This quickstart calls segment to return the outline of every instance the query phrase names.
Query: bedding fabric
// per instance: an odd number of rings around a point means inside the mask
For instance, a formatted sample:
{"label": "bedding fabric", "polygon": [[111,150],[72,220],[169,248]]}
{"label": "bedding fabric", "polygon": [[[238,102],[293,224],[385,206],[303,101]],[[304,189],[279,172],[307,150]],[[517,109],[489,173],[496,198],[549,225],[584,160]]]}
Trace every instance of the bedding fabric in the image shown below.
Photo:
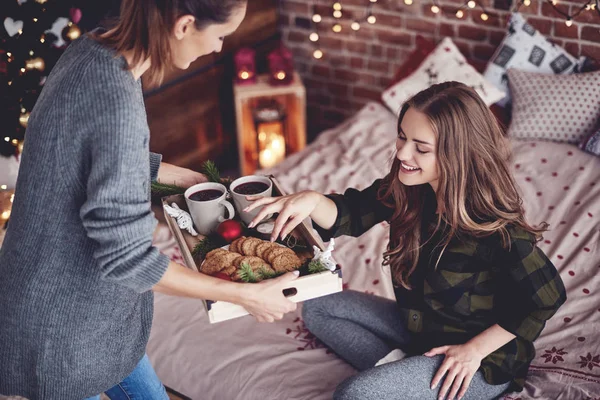
{"label": "bedding fabric", "polygon": [[398,116],[404,102],[419,92],[435,84],[450,81],[457,81],[465,84],[476,90],[479,95],[488,106],[495,103],[504,97],[506,93],[487,81],[465,58],[450,38],[445,38],[439,44],[410,76],[392,86],[382,94],[382,101]]}
{"label": "bedding fabric", "polygon": [[[533,223],[548,221],[550,230],[539,245],[557,267],[568,291],[568,301],[548,323],[535,345],[537,353],[529,372],[524,392],[505,395],[505,399],[551,399],[568,400],[600,397],[600,344],[596,334],[600,329],[600,310],[597,299],[599,289],[600,231],[600,159],[565,143],[514,141],[512,167],[523,196],[528,219]],[[156,294],[155,299],[155,318],[147,351],[159,376],[165,385],[194,399],[211,400],[330,399],[336,386],[356,371],[325,348],[304,326],[300,309],[274,324],[258,324],[251,316],[211,325],[200,301]],[[325,193],[341,192],[348,187],[364,188],[387,173],[393,155],[396,132],[396,117],[380,104],[370,103],[352,118],[334,129],[325,132],[302,152],[291,156],[269,172],[274,174],[288,193],[312,188]],[[393,292],[388,269],[381,266],[389,229],[384,222],[359,238],[336,238],[335,258],[342,265],[345,288],[392,298]],[[161,226],[154,241],[164,253],[181,262],[178,250],[166,227]]]}
{"label": "bedding fabric", "polygon": [[541,139],[578,144],[592,133],[600,121],[600,71],[579,74],[563,75],[542,74],[511,69],[507,72],[513,104],[512,120],[507,134],[512,138],[527,139]]}
{"label": "bedding fabric", "polygon": [[512,95],[508,89],[506,71],[511,68],[532,72],[551,74],[571,74],[579,68],[579,61],[558,45],[554,44],[527,22],[523,15],[519,13],[513,13],[507,25],[507,34],[492,57],[484,74],[487,80],[508,93],[498,104],[504,106],[510,102]]}

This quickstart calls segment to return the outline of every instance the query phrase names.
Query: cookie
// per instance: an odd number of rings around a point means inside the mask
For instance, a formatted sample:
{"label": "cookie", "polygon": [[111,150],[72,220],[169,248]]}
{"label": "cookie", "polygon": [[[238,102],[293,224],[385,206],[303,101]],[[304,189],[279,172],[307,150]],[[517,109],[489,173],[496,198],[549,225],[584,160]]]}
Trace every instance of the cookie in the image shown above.
{"label": "cookie", "polygon": [[256,256],[261,257],[259,258],[265,259],[265,255],[264,254],[268,249],[272,248],[272,243],[267,241],[262,241],[256,248],[255,250]]}
{"label": "cookie", "polygon": [[262,242],[261,240],[257,238],[251,237],[244,241],[241,245],[241,250],[242,250],[241,254],[248,256],[256,256],[256,252],[255,251],[257,246]]}
{"label": "cookie", "polygon": [[207,253],[205,257],[205,260],[207,260],[218,254],[222,253],[226,253],[228,251],[221,248],[217,248],[219,249],[215,249]]}
{"label": "cookie", "polygon": [[280,272],[292,271],[299,268],[302,264],[298,256],[294,254],[289,254],[288,252],[284,252],[274,257],[272,267],[275,271]]}
{"label": "cookie", "polygon": [[232,265],[232,261],[240,256],[240,254],[227,251],[217,253],[203,263],[201,268],[201,272],[208,274],[213,274],[231,266]]}
{"label": "cookie", "polygon": [[295,253],[290,249],[286,247],[284,247],[279,246],[279,247],[274,249],[270,251],[267,255],[266,261],[270,263],[272,266],[274,258],[282,254],[287,254],[291,256],[295,256]]}
{"label": "cookie", "polygon": [[262,254],[264,259],[267,261],[272,251],[282,248],[283,247],[275,243],[270,243],[270,247],[269,247],[265,250],[264,250]]}
{"label": "cookie", "polygon": [[271,268],[271,266],[270,265],[266,263],[266,261],[258,257],[254,256],[244,256],[243,258],[237,261],[239,265],[237,266],[240,267],[243,263],[248,264],[253,271],[256,271],[262,267],[267,267]]}
{"label": "cookie", "polygon": [[245,235],[240,237],[231,242],[229,249],[230,251],[234,252],[241,253],[240,249],[239,244],[242,240],[246,239]]}

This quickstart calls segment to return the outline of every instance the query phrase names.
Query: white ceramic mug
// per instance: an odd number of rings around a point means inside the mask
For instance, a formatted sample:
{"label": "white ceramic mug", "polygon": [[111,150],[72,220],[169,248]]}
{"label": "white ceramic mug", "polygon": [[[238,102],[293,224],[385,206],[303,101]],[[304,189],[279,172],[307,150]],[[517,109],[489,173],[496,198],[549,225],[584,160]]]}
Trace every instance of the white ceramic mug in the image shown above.
{"label": "white ceramic mug", "polygon": [[[194,185],[187,189],[184,194],[187,205],[195,227],[198,232],[203,235],[208,235],[216,231],[219,224],[225,220],[234,218],[235,212],[233,206],[226,199],[228,193],[226,187],[222,184],[210,182],[205,182]],[[207,191],[212,190],[219,191],[221,194],[217,197],[207,200],[193,200],[189,197],[198,192]],[[226,208],[228,215],[227,219],[224,216],[224,212]]]}
{"label": "white ceramic mug", "polygon": [[[235,206],[243,222],[249,224],[258,214],[263,207],[259,207],[249,212],[242,211],[253,202],[248,200],[247,201],[246,196],[272,197],[272,182],[269,177],[258,175],[251,175],[249,176],[241,177],[232,182],[230,186],[230,192]],[[262,183],[268,186],[267,188],[261,192],[249,194],[244,194],[236,192],[236,189],[245,184],[251,183],[253,182]],[[273,215],[269,215],[264,218],[267,219]]]}

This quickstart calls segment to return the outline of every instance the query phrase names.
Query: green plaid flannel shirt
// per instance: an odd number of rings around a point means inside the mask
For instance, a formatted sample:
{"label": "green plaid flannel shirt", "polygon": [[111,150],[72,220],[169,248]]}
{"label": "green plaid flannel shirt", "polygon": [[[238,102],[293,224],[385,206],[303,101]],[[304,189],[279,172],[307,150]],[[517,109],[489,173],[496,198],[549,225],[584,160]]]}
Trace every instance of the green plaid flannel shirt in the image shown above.
{"label": "green plaid flannel shirt", "polygon": [[[481,367],[487,381],[493,385],[512,381],[511,390],[522,390],[529,366],[535,355],[533,341],[539,336],[547,321],[566,300],[566,293],[561,279],[555,267],[536,245],[532,235],[517,228],[509,229],[511,240],[510,249],[505,249],[498,234],[483,238],[454,238],[444,251],[437,267],[435,265],[441,250],[437,245],[442,237],[442,232],[432,232],[435,208],[435,199],[432,191],[426,202],[423,219],[424,238],[433,233],[432,239],[422,248],[417,269],[410,279],[412,291],[395,284],[396,298],[404,321],[413,338],[405,351],[412,355],[422,354],[434,347],[464,343],[496,323],[517,337],[484,358]],[[365,190],[348,189],[343,195],[335,194],[327,196],[337,205],[338,215],[333,227],[327,231],[314,224],[324,240],[344,235],[357,237],[368,231],[371,227],[392,217],[393,210],[380,202],[377,195],[382,180],[378,180]]]}

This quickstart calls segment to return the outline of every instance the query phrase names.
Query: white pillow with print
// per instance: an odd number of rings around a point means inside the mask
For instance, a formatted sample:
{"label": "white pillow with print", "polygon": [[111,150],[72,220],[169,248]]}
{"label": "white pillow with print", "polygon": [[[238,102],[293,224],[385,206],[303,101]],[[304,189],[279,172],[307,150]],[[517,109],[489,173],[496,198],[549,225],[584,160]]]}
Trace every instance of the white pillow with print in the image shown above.
{"label": "white pillow with print", "polygon": [[461,82],[475,89],[480,96],[487,105],[495,104],[507,94],[489,82],[471,66],[450,38],[445,38],[436,48],[421,64],[418,69],[409,76],[386,90],[381,97],[383,101],[391,111],[398,115],[404,102],[416,94],[434,84],[451,81]]}
{"label": "white pillow with print", "polygon": [[506,72],[509,68],[530,72],[553,74],[571,74],[578,66],[578,60],[561,47],[551,42],[542,34],[529,24],[521,13],[513,13],[507,26],[508,32],[489,62],[484,74],[485,78],[506,92],[507,96],[497,104],[504,106],[510,102],[510,96]]}

